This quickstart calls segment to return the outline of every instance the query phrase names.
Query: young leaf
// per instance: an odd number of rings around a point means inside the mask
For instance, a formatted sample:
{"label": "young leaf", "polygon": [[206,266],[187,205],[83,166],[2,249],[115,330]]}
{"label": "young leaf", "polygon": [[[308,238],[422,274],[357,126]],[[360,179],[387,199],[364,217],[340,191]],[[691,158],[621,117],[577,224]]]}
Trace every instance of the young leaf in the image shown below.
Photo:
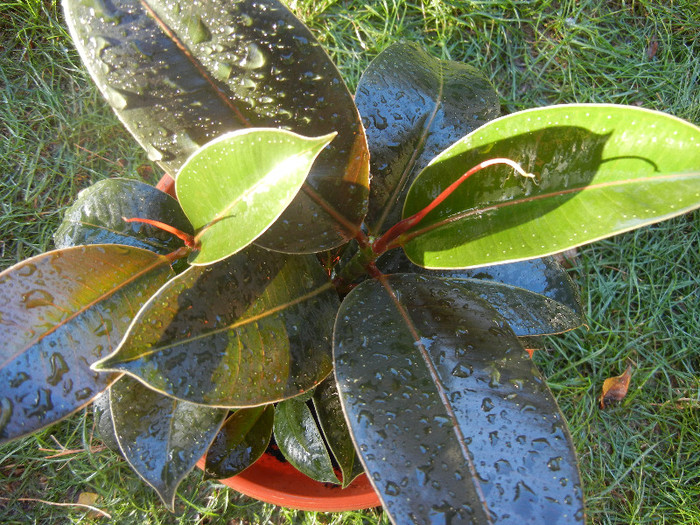
{"label": "young leaf", "polygon": [[228,410],[202,406],[163,396],[130,377],[124,376],[110,387],[110,405],[115,431],[122,453],[136,473],[158,492],[159,496],[170,511],[174,512],[174,500],[177,487],[185,476],[192,470],[214,439],[225,419]]}
{"label": "young leaf", "polygon": [[207,473],[221,479],[235,476],[257,461],[268,447],[272,434],[275,408],[272,404],[255,407],[239,409],[230,417],[226,421],[207,452],[205,469]]}
{"label": "young leaf", "polygon": [[129,322],[141,305],[173,274],[168,258],[143,249],[114,245],[90,245],[48,252],[24,261],[0,273],[0,337],[3,342],[0,352],[0,443],[31,433],[65,417],[85,406],[117,377],[113,374],[97,374],[90,369],[91,364],[113,351],[126,331]]}
{"label": "young leaf", "polygon": [[430,268],[474,267],[547,255],[675,216],[700,207],[700,128],[668,115],[635,107],[575,104],[523,111],[490,122],[468,135],[435,159],[413,183],[406,200],[403,217],[409,217],[431,203],[436,195],[472,167],[487,159],[506,157],[519,162],[525,170],[536,174],[536,179],[519,177],[508,166],[491,166],[472,176],[403,238],[405,252],[414,263]]}
{"label": "young leaf", "polygon": [[252,246],[214,265],[191,267],[160,289],[139,312],[119,348],[112,354],[93,366],[97,370],[126,372],[149,384],[152,388],[180,399],[211,406],[242,407],[274,402],[294,396],[313,387],[331,372],[331,331],[339,300],[327,276],[314,256],[294,256],[271,252]]}
{"label": "young leaf", "polygon": [[232,255],[258,238],[279,216],[290,203],[303,184],[314,161],[323,148],[334,138],[335,134],[314,138],[303,137],[287,131],[268,129],[247,129],[226,134],[202,147],[185,162],[176,179],[176,190],[179,202],[195,228],[195,240],[200,249],[189,261],[195,265],[211,264]]}
{"label": "young leaf", "polygon": [[442,280],[414,275],[396,275],[361,283],[345,299],[338,314],[334,336],[335,370],[341,401],[366,470],[393,522],[450,522],[499,523],[509,516],[509,522],[541,523],[555,518],[558,523],[580,522],[583,518],[583,504],[574,449],[564,420],[549,389],[512,332],[487,304]]}
{"label": "young leaf", "polygon": [[340,483],[334,471],[332,463],[321,434],[311,411],[305,402],[294,398],[279,403],[275,409],[274,426],[274,432],[275,440],[285,458],[299,471],[319,482]]}
{"label": "young leaf", "polygon": [[318,251],[340,245],[355,234],[366,212],[369,175],[367,145],[358,112],[338,70],[311,33],[279,0],[208,0],[197,5],[159,0],[62,0],[69,30],[83,62],[103,95],[130,132],[154,160],[173,176],[199,147],[227,132],[250,127],[284,128],[311,137],[337,132],[339,136],[321,155],[309,177],[307,185],[277,223],[256,242],[266,247],[284,251]]}
{"label": "young leaf", "polygon": [[334,377],[330,376],[316,388],[312,399],[317,418],[325,440],[329,448],[341,470],[342,476],[342,486],[346,487],[358,476],[364,472],[362,465],[355,451],[354,446],[342,409]]}
{"label": "young leaf", "polygon": [[407,190],[413,179],[437,154],[460,138],[499,114],[499,98],[494,88],[483,74],[470,66],[458,62],[439,60],[429,55],[415,44],[398,43],[389,47],[373,60],[363,74],[358,85],[355,101],[363,120],[371,149],[370,156],[372,179],[369,210],[366,221],[372,234],[378,234],[401,219],[401,209]]}
{"label": "young leaf", "polygon": [[193,234],[192,227],[177,201],[170,196],[145,183],[135,180],[115,178],[101,181],[80,192],[76,201],[66,212],[63,222],[54,234],[54,242],[57,248],[62,248],[86,244],[117,244],[133,246],[150,250],[165,255],[181,247],[184,243],[179,238],[163,230],[141,223],[127,223],[124,218],[142,218],[160,221],[189,234]]}

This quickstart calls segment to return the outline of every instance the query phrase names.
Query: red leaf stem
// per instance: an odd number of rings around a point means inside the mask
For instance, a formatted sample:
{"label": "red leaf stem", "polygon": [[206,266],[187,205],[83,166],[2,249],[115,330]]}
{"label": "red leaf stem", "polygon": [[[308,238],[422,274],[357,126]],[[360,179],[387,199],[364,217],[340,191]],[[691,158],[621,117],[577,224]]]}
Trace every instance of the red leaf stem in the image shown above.
{"label": "red leaf stem", "polygon": [[444,190],[427,206],[415,214],[401,221],[396,224],[375,241],[372,247],[375,254],[381,254],[391,248],[400,246],[400,242],[393,245],[390,244],[404,233],[418,224],[424,217],[438,206],[448,197],[465,181],[470,177],[479,171],[489,166],[499,164],[505,164],[511,167],[519,174],[524,177],[534,178],[534,175],[526,172],[519,164],[512,160],[507,158],[496,158],[483,161],[470,169]]}

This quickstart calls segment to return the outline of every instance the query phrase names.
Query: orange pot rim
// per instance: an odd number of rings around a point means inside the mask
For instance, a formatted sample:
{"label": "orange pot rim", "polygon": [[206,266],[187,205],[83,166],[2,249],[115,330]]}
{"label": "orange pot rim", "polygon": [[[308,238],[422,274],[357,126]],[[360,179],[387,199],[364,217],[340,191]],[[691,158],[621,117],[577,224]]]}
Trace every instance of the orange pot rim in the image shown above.
{"label": "orange pot rim", "polygon": [[[282,461],[269,454],[264,454],[258,461],[241,473],[230,478],[219,480],[222,484],[243,494],[264,502],[289,508],[307,511],[336,512],[352,511],[381,506],[381,501],[366,475],[362,474],[344,489],[338,485],[318,482],[301,473],[290,464]],[[205,457],[196,464],[199,468],[204,469]]]}

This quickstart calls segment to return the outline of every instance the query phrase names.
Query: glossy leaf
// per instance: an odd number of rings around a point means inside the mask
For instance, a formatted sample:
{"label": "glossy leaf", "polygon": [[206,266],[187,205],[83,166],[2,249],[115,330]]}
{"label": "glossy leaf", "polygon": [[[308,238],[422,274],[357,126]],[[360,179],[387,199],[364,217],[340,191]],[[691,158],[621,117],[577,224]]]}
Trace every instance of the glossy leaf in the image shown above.
{"label": "glossy leaf", "polygon": [[95,369],[125,372],[137,377],[157,390],[184,400],[213,406],[242,407],[274,402],[294,396],[313,387],[331,372],[331,333],[333,320],[338,307],[338,297],[327,276],[314,256],[294,256],[271,252],[253,246],[214,265],[192,267],[172,280],[150,299],[134,320],[122,344],[114,353],[95,365]]}
{"label": "glossy leaf", "polygon": [[402,207],[407,190],[413,179],[433,157],[465,135],[499,114],[499,97],[486,77],[473,67],[461,63],[436,59],[414,44],[398,43],[389,47],[373,60],[363,74],[358,85],[355,101],[363,120],[369,142],[372,179],[369,210],[366,222],[371,232],[377,235],[400,220]]}
{"label": "glossy leaf", "polygon": [[400,274],[362,283],[347,296],[337,316],[334,339],[335,369],[340,396],[362,461],[393,522],[524,523],[569,523],[583,521],[583,506],[574,449],[564,420],[547,385],[501,317],[483,301],[438,278]]}
{"label": "glossy leaf", "polygon": [[315,389],[312,400],[317,419],[327,445],[341,470],[343,487],[347,486],[358,476],[364,472],[362,465],[355,451],[354,446],[342,409],[334,377],[330,376]]}
{"label": "glossy leaf", "polygon": [[474,269],[442,270],[428,270],[411,263],[401,250],[392,250],[376,261],[378,268],[385,273],[417,273],[444,278],[464,287],[470,292],[482,298],[501,314],[518,336],[530,336],[560,333],[580,326],[583,321],[582,310],[577,288],[563,267],[552,258],[535,259]]}
{"label": "glossy leaf", "polygon": [[280,215],[293,199],[303,184],[316,157],[333,138],[334,134],[316,138],[307,138],[287,131],[268,129],[247,129],[226,134],[202,147],[185,162],[176,179],[176,190],[179,202],[195,228],[195,242],[200,246],[189,262],[196,265],[210,264],[223,259],[242,249],[262,234]]}
{"label": "glossy leaf", "polygon": [[338,137],[319,158],[305,188],[277,223],[256,242],[269,248],[287,251],[320,251],[343,243],[359,226],[365,213],[368,188],[368,156],[365,136],[353,100],[335,66],[305,26],[278,0],[210,0],[197,4],[181,0],[63,0],[68,27],[82,60],[105,98],[150,157],[174,177],[189,156],[200,147],[227,132],[250,127],[284,128],[306,136],[320,136],[337,131]]}
{"label": "glossy leaf", "polygon": [[274,432],[275,440],[282,454],[296,469],[315,480],[320,482],[339,483],[319,428],[306,402],[295,399],[290,399],[278,404],[275,410],[274,425]]}
{"label": "glossy leaf", "polygon": [[0,441],[6,441],[33,432],[69,415],[83,407],[115,380],[114,374],[96,373],[89,368],[91,364],[111,352],[117,345],[140,306],[173,274],[168,258],[137,248],[112,245],[90,245],[48,252],[24,261],[0,273],[0,337],[3,342],[0,352]]}
{"label": "glossy leaf", "polygon": [[227,419],[207,452],[205,469],[207,473],[222,479],[237,475],[258,460],[266,450],[270,442],[272,433],[275,409],[273,405],[265,405],[261,406],[239,409]]}
{"label": "glossy leaf", "polygon": [[193,234],[192,227],[177,201],[170,196],[145,183],[135,180],[115,178],[101,181],[80,192],[77,199],[66,212],[63,222],[54,234],[54,242],[57,248],[62,248],[86,244],[116,244],[134,246],[150,250],[162,254],[167,254],[181,247],[184,243],[179,238],[165,231],[143,223],[128,223],[123,218],[144,218],[162,222],[189,234]]}
{"label": "glossy leaf", "polygon": [[157,393],[130,377],[122,376],[110,389],[110,405],[116,436],[123,455],[139,476],[156,490],[165,505],[173,512],[176,489],[182,480],[193,468],[206,451],[218,432],[228,411],[224,409],[207,407],[174,399]]}
{"label": "glossy leaf", "polygon": [[665,114],[634,107],[607,105],[565,105],[520,112],[492,121],[469,135],[439,156],[416,180],[409,191],[404,210],[405,218],[426,207],[445,188],[470,168],[489,158],[506,157],[519,162],[525,170],[536,174],[535,180],[518,176],[507,166],[491,166],[473,176],[405,236],[405,251],[414,263],[431,268],[474,267],[547,255],[675,216],[700,207],[700,128]]}

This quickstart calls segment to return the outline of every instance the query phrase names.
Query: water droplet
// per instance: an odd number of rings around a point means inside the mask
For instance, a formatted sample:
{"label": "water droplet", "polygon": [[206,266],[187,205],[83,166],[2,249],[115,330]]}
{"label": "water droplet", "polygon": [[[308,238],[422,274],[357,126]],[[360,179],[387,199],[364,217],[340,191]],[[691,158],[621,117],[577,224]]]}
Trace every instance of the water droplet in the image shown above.
{"label": "water droplet", "polygon": [[262,67],[265,63],[265,57],[259,47],[254,43],[249,43],[246,49],[246,54],[244,58],[239,62],[240,66],[250,70],[255,69]]}
{"label": "water droplet", "polygon": [[44,290],[36,289],[27,293],[22,296],[22,302],[27,309],[45,306],[49,306],[53,305],[54,298],[51,294]]}
{"label": "water droplet", "polygon": [[559,471],[561,468],[560,464],[563,458],[559,456],[560,457],[555,457],[550,459],[547,464],[547,467],[552,471]]}
{"label": "water droplet", "polygon": [[28,277],[32,275],[36,272],[36,268],[35,264],[27,263],[18,269],[16,274],[22,277]]}
{"label": "water droplet", "polygon": [[484,412],[488,412],[492,410],[494,408],[494,404],[490,398],[484,398],[482,402],[482,403],[481,407]]}
{"label": "water droplet", "polygon": [[385,484],[385,493],[390,496],[398,496],[401,491],[400,487],[395,483],[390,481]]}
{"label": "water droplet", "polygon": [[189,19],[187,27],[187,33],[191,39],[192,43],[197,44],[210,40],[212,35],[209,30],[203,22],[200,17],[194,16]]}
{"label": "water droplet", "polygon": [[50,366],[51,371],[47,381],[51,386],[56,386],[60,382],[62,378],[69,370],[64,358],[60,353],[55,352],[51,356],[49,360]]}
{"label": "water droplet", "polygon": [[11,400],[5,397],[0,400],[0,433],[6,427],[10,420],[12,415],[12,410],[13,406]]}

